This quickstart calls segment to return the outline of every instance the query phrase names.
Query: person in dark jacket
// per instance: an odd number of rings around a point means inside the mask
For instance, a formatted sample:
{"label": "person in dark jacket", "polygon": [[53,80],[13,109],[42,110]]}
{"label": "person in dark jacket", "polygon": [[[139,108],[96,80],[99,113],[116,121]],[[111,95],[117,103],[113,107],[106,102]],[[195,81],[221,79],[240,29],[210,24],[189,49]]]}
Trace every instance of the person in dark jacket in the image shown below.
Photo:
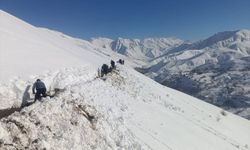
{"label": "person in dark jacket", "polygon": [[108,74],[109,70],[109,66],[107,64],[103,64],[101,70],[101,77],[103,77],[103,76]]}
{"label": "person in dark jacket", "polygon": [[115,63],[112,59],[111,61],[111,69],[115,69],[116,68]]}
{"label": "person in dark jacket", "polygon": [[41,100],[41,94],[44,98],[45,97],[47,96],[46,91],[46,87],[44,83],[45,82],[43,82],[39,79],[37,79],[35,83],[34,82],[32,89],[34,95],[35,93],[35,102],[37,100]]}
{"label": "person in dark jacket", "polygon": [[123,65],[124,64],[124,60],[120,59],[119,58],[118,62]]}

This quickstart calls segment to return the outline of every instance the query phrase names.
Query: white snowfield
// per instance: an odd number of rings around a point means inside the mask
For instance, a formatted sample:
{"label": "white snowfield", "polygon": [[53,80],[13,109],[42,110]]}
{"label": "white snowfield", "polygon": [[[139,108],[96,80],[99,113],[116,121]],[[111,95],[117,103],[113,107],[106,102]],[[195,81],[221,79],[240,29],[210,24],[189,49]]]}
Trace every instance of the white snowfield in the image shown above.
{"label": "white snowfield", "polygon": [[[24,108],[20,112],[16,112],[8,117],[1,119],[0,126],[0,147],[4,149],[45,149],[131,149],[139,149],[194,150],[249,150],[250,146],[250,122],[247,120],[232,114],[192,97],[161,85],[128,67],[118,66],[118,71],[113,72],[107,76],[105,80],[96,77],[96,70],[91,67],[80,68],[76,69],[66,69],[59,72],[50,73],[39,77],[44,80],[49,89],[59,88],[64,90],[55,97],[51,99],[47,98],[40,102],[38,101],[32,105]],[[17,99],[21,100],[23,95],[22,91],[32,83],[19,80],[16,81],[20,88],[16,93],[18,94]],[[94,115],[94,119],[90,122],[86,114]],[[27,99],[30,95],[26,94]]]}
{"label": "white snowfield", "polygon": [[[141,62],[132,61],[128,58],[86,41],[72,38],[60,33],[32,26],[0,10],[0,34],[1,38],[0,57],[0,81],[5,83],[0,85],[0,133],[0,150],[25,149],[64,150],[101,149],[129,149],[178,150],[250,150],[250,121],[230,113],[200,100],[164,86],[141,74],[132,69],[131,65],[137,65]],[[31,86],[37,78],[43,79],[48,90],[61,89],[59,93],[53,98],[46,98],[11,114],[10,111],[21,106],[23,102],[32,101],[34,96],[31,92]],[[125,58],[125,65],[118,65],[117,69],[103,78],[97,78],[97,69],[104,63],[109,63],[111,59]],[[20,76],[14,79],[10,76]],[[11,79],[8,83],[7,79]]]}
{"label": "white snowfield", "polygon": [[110,55],[114,59],[122,58],[125,59],[125,57],[116,53],[112,51],[102,50],[102,48],[94,45],[87,41],[70,37],[62,33],[50,30],[43,28],[38,28],[31,25],[1,10],[0,11],[0,79],[0,83],[6,81],[13,78],[13,76],[17,76],[28,79],[30,75],[44,73],[45,71],[68,67],[82,67],[86,65],[90,64],[96,67],[105,62],[110,62]]}

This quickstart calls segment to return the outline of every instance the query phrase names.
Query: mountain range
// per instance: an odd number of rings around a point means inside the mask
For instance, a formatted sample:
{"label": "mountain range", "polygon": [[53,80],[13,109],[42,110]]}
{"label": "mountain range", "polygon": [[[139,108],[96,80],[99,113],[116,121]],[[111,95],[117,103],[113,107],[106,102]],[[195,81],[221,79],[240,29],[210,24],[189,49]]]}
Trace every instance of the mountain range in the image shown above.
{"label": "mountain range", "polygon": [[135,39],[124,39],[120,38],[116,40],[106,39],[106,42],[103,38],[93,39],[90,41],[94,44],[99,43],[100,46],[126,56],[132,59],[143,61],[142,66],[136,69],[158,82],[169,87],[176,89],[206,101],[210,103],[228,110],[245,118],[250,119],[250,81],[249,73],[250,65],[250,30],[243,29],[243,30],[221,32],[217,33],[206,39],[197,41],[195,42],[185,41],[175,38],[148,38],[143,40]]}

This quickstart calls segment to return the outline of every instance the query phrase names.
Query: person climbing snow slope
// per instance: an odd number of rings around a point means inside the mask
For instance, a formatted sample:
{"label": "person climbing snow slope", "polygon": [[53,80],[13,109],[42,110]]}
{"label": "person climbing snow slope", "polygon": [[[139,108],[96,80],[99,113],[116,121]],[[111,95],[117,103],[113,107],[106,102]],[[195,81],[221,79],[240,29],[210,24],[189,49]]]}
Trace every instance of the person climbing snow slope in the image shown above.
{"label": "person climbing snow slope", "polygon": [[42,97],[46,97],[47,96],[46,91],[46,87],[44,83],[45,82],[43,82],[39,79],[37,79],[35,83],[33,84],[32,91],[34,95],[35,93],[35,102],[37,100],[41,100],[41,94],[42,96]]}

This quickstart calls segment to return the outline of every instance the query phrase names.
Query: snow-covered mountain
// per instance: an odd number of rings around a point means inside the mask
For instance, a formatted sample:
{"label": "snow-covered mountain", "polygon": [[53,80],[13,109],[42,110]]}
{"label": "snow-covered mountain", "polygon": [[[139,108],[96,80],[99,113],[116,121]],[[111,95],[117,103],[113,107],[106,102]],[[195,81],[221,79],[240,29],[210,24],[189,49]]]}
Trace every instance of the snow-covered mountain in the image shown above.
{"label": "snow-covered mountain", "polygon": [[239,30],[237,31],[231,31],[221,32],[214,35],[205,40],[195,43],[188,49],[203,49],[207,47],[214,48],[228,48],[241,51],[242,53],[249,54],[249,51],[246,51],[250,48],[249,44],[250,40],[250,31],[248,30]]}
{"label": "snow-covered mountain", "polygon": [[154,60],[144,71],[149,76],[159,82],[170,87],[177,89],[214,104],[227,109],[246,118],[250,119],[250,75],[250,34],[250,30],[240,30],[238,31],[231,31],[218,33],[212,36],[207,39],[189,44],[184,44],[172,50],[167,54],[161,56]]}
{"label": "snow-covered mountain", "polygon": [[98,45],[106,49],[108,49],[114,51],[118,53],[126,56],[133,59],[138,60],[147,61],[160,56],[166,53],[172,49],[178,47],[181,43],[182,45],[183,41],[179,39],[175,38],[146,38],[142,40],[138,39],[127,39],[119,38],[116,40],[109,39],[105,38],[94,38],[89,41],[95,45]]}
{"label": "snow-covered mountain", "polygon": [[242,53],[249,54],[249,52],[248,51],[250,47],[249,46],[250,38],[249,40],[250,31],[245,29],[241,30],[220,32],[204,40],[201,40],[197,42],[191,43],[187,43],[183,44],[171,51],[174,52],[185,50],[201,49],[208,48],[218,49],[219,48],[227,48],[241,51]]}
{"label": "snow-covered mountain", "polygon": [[[146,64],[144,69],[139,69],[158,82],[192,95],[216,105],[227,109],[232,112],[244,117],[250,119],[250,94],[248,78],[250,46],[250,30],[238,30],[236,31],[230,31],[220,32],[206,39],[195,42],[190,42],[184,41],[174,38],[147,38],[142,40],[138,39],[127,39],[119,38],[115,40],[104,38],[93,38],[90,42],[95,45],[97,45],[107,51],[113,51],[128,57]],[[198,75],[194,72],[198,71]]]}
{"label": "snow-covered mountain", "polygon": [[[141,74],[132,68],[142,62],[121,55],[105,47],[105,43],[109,43],[110,39],[103,39],[104,44],[96,39],[95,43],[73,38],[51,30],[38,28],[24,22],[0,10],[1,59],[0,63],[1,67],[0,102],[0,149],[6,150],[19,149],[35,149],[62,150],[72,149],[76,150],[89,149],[138,149],[201,150],[239,150],[250,150],[250,121],[240,117],[193,97],[164,86]],[[37,78],[43,79],[49,92],[55,92],[54,89],[59,89],[58,93],[52,98],[47,97],[28,106],[24,104],[32,101],[31,86]],[[110,59],[116,60],[119,58],[125,59],[125,65],[117,65],[117,69],[103,78],[97,77],[97,69],[104,63],[109,63]],[[19,78],[12,78],[12,76],[19,76]]]}

